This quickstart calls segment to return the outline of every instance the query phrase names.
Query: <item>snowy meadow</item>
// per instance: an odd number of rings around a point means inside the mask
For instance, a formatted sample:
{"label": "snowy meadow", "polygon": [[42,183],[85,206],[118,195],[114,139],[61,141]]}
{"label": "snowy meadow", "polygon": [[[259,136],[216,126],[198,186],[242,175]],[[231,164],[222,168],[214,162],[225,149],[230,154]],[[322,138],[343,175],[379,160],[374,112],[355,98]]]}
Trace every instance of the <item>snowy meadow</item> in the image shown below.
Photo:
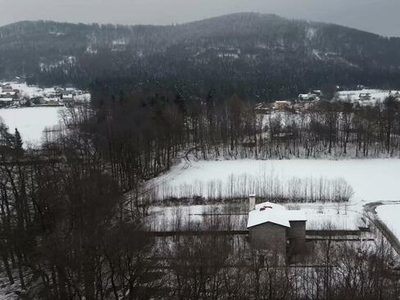
{"label": "snowy meadow", "polygon": [[200,195],[206,198],[220,197],[229,198],[233,196],[242,197],[255,192],[262,196],[264,191],[272,191],[271,193],[286,191],[291,195],[295,193],[296,185],[301,189],[315,192],[317,196],[328,188],[334,195],[337,189],[350,188],[354,191],[350,201],[357,202],[363,201],[368,202],[382,200],[398,200],[400,196],[400,186],[397,182],[400,177],[400,159],[378,159],[320,160],[299,159],[285,160],[256,160],[246,159],[244,160],[214,161],[194,161],[189,164],[182,163],[172,168],[171,171],[155,179],[151,184],[154,188],[156,198],[161,199],[172,197],[180,198]]}
{"label": "snowy meadow", "polygon": [[29,145],[38,146],[42,142],[43,136],[43,131],[46,130],[60,129],[62,112],[66,108],[54,107],[30,107],[26,108],[16,108],[0,109],[0,117],[7,126],[10,132],[14,133],[16,127],[18,129],[24,142],[25,146]]}

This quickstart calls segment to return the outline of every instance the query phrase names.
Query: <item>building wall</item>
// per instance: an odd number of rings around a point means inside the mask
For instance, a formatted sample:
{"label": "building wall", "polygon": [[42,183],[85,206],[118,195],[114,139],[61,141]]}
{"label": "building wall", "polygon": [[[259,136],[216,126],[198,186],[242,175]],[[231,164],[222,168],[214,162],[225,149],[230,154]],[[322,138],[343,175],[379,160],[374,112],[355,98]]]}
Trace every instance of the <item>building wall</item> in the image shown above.
{"label": "building wall", "polygon": [[249,234],[251,246],[256,249],[268,250],[285,255],[286,253],[286,227],[278,225],[271,223],[264,223],[249,229]]}
{"label": "building wall", "polygon": [[290,247],[291,250],[295,252],[302,252],[305,246],[306,234],[306,222],[304,221],[290,221],[290,228],[287,228],[287,237],[289,241]]}

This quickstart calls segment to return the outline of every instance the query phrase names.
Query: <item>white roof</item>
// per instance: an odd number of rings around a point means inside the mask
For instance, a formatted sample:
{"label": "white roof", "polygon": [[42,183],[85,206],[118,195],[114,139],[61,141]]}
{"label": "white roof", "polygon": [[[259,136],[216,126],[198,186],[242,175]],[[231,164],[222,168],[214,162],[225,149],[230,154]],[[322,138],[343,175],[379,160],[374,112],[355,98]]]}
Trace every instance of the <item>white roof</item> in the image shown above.
{"label": "white roof", "polygon": [[306,215],[303,211],[297,210],[287,210],[283,205],[276,204],[269,202],[265,202],[255,206],[255,210],[250,211],[248,221],[247,228],[253,227],[259,225],[270,222],[279,225],[290,228],[290,221],[307,221]]}
{"label": "white roof", "polygon": [[0,98],[0,102],[11,102],[14,100],[11,98]]}
{"label": "white roof", "polygon": [[[252,227],[269,222],[272,223],[286,227],[290,227],[290,224],[288,219],[286,215],[286,211],[282,210],[279,210],[267,209],[265,210],[256,210],[250,211],[249,216],[247,227],[248,228]],[[269,213],[272,212],[273,210],[273,213]]]}

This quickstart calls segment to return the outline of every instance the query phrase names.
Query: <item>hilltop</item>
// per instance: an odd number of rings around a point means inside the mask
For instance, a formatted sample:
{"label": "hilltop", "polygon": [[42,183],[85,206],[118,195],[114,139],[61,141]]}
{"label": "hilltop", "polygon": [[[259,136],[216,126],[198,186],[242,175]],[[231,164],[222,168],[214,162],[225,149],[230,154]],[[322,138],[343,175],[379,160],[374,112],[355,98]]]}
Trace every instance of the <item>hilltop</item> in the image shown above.
{"label": "hilltop", "polygon": [[235,92],[250,98],[294,97],[301,92],[307,92],[310,87],[319,87],[325,84],[338,84],[348,86],[363,84],[373,87],[394,88],[400,86],[400,38],[390,38],[338,25],[285,19],[278,16],[252,13],[240,13],[172,26],[132,26],[62,23],[43,21],[26,21],[0,27],[0,78],[10,79],[24,74],[31,82],[46,85],[72,83],[85,88],[95,81],[103,86],[105,82],[127,84],[131,87],[153,87],[193,94],[203,94],[213,89],[224,95],[229,95]]}

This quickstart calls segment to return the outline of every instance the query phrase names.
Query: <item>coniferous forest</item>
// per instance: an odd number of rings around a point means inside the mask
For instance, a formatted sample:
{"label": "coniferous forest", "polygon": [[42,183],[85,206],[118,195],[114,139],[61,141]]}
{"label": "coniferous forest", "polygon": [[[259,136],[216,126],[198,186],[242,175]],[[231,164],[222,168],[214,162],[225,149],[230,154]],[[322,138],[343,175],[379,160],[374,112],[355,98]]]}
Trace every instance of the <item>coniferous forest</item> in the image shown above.
{"label": "coniferous forest", "polygon": [[147,91],[171,91],[189,96],[203,96],[213,89],[222,96],[230,96],[235,93],[244,98],[254,100],[272,100],[296,97],[300,93],[307,93],[309,89],[331,84],[349,87],[359,85],[392,89],[399,87],[400,39],[385,37],[337,25],[284,19],[277,16],[252,13],[243,13],[224,16],[180,25],[166,26],[129,26],[72,24],[40,21],[16,23],[0,28],[0,77],[11,79],[24,75],[30,83],[42,85],[74,84],[86,88],[95,81],[110,85],[117,83],[131,89]]}

